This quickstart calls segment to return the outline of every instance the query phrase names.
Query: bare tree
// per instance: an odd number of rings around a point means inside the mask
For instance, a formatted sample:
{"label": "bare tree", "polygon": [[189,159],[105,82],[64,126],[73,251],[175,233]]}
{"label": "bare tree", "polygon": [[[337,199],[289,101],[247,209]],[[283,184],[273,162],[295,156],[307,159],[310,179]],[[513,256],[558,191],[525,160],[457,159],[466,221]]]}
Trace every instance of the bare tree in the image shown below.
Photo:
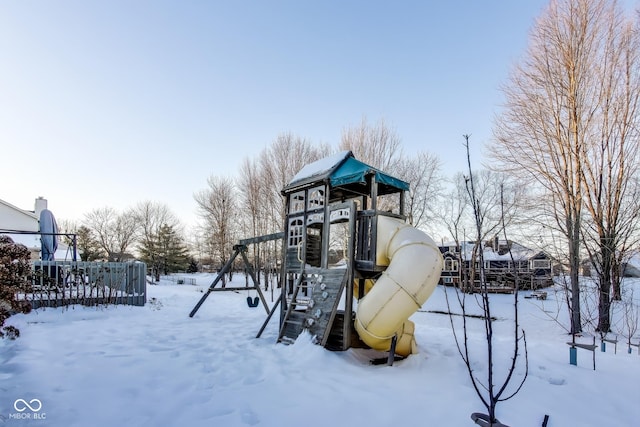
{"label": "bare tree", "polygon": [[499,235],[508,227],[515,223],[519,213],[524,193],[523,188],[504,173],[484,169],[477,172],[472,172],[466,177],[464,185],[467,190],[468,202],[471,207],[467,212],[474,212],[474,200],[470,197],[468,189],[472,179],[474,183],[476,212],[471,219],[474,226],[476,221],[480,220],[481,231],[480,240],[484,241]]}
{"label": "bare tree", "polygon": [[621,321],[622,325],[619,329],[619,333],[625,338],[629,354],[632,350],[632,338],[637,334],[640,317],[640,307],[634,299],[634,295],[633,288],[629,288],[619,303],[622,305],[622,317]]}
{"label": "bare tree", "polygon": [[264,190],[261,201],[265,210],[264,214],[268,219],[268,227],[275,231],[281,230],[284,224],[285,208],[285,202],[282,196],[281,191],[304,166],[329,154],[330,149],[327,145],[321,144],[314,145],[307,140],[289,133],[284,133],[279,135],[273,143],[260,153],[259,160],[261,171],[260,183],[264,186]]}
{"label": "bare tree", "polygon": [[[194,194],[194,198],[198,206],[200,217],[203,221],[202,227],[203,233],[210,245],[211,256],[220,263],[222,267],[231,256],[233,243],[237,240],[235,217],[238,212],[237,207],[238,203],[236,189],[232,179],[212,176],[208,180],[208,188]],[[227,283],[223,276],[223,286]]]}
{"label": "bare tree", "polygon": [[[345,128],[343,131],[339,149],[352,152],[357,159],[377,169],[399,177],[404,173],[408,173],[407,164],[403,159],[401,140],[395,130],[382,119],[373,124],[368,124],[367,119],[363,117],[360,124]],[[376,209],[398,213],[399,209],[397,197],[385,195],[378,197]],[[404,179],[412,178],[408,176]]]}
{"label": "bare tree", "polygon": [[139,248],[145,255],[146,261],[153,271],[155,279],[158,282],[162,264],[161,249],[157,244],[158,238],[163,228],[168,226],[173,230],[179,231],[180,224],[177,218],[171,211],[168,206],[162,203],[147,200],[137,204],[133,211],[134,217],[139,229],[140,236],[138,243]]}
{"label": "bare tree", "polygon": [[[247,237],[265,235],[271,233],[267,226],[268,220],[265,214],[264,205],[264,195],[267,190],[271,190],[269,186],[265,185],[258,161],[245,158],[241,167],[240,175],[237,181],[239,190],[239,204],[243,213],[243,228]],[[254,266],[255,271],[260,272],[262,267],[261,245],[255,243],[251,249]],[[261,275],[257,274],[258,283],[261,283]],[[248,277],[245,278],[248,283]]]}
{"label": "bare tree", "polygon": [[458,183],[464,182],[464,175],[459,173],[450,180],[450,189],[443,198],[443,202],[439,207],[439,218],[449,234],[452,236],[457,246],[460,241],[465,239],[464,232],[467,229],[465,221],[467,214],[467,210],[469,206],[467,202],[468,198],[466,194],[466,189]]}
{"label": "bare tree", "polygon": [[364,116],[359,125],[348,127],[343,130],[342,137],[339,147],[342,150],[348,150],[352,151],[355,157],[359,160],[383,171],[389,173],[397,173],[399,164],[402,157],[401,141],[395,130],[387,125],[385,121],[381,119],[371,126]]}
{"label": "bare tree", "polygon": [[409,223],[417,228],[426,228],[429,224],[433,224],[433,220],[437,215],[436,210],[439,205],[443,189],[443,180],[441,172],[441,164],[439,160],[436,156],[426,152],[419,152],[415,157],[404,157],[399,161],[398,172],[398,177],[404,180],[410,184],[410,190],[406,202],[405,210],[407,217]]}
{"label": "bare tree", "polygon": [[637,191],[632,178],[637,176],[640,163],[640,139],[638,134],[640,93],[640,42],[637,31],[632,21],[624,18],[620,9],[612,2],[593,9],[601,17],[597,34],[601,38],[597,46],[601,55],[590,66],[598,84],[594,101],[598,107],[592,119],[592,133],[585,151],[586,160],[582,169],[585,193],[585,205],[590,217],[585,223],[588,227],[585,233],[585,242],[599,278],[599,314],[598,329],[608,333],[610,327],[610,306],[612,282],[617,257],[623,248],[622,241],[638,226],[640,204],[636,198],[630,198],[626,196]]}
{"label": "bare tree", "polygon": [[114,209],[110,207],[104,207],[95,209],[84,216],[83,223],[93,234],[101,249],[106,252],[108,261],[122,261],[130,256],[127,252],[131,246],[135,243],[137,236],[137,226],[134,215],[132,211],[126,211],[120,214]]}
{"label": "bare tree", "polygon": [[[492,205],[484,206],[482,199],[477,196],[475,177],[471,170],[471,163],[469,151],[469,136],[465,134],[468,168],[469,174],[465,183],[474,221],[473,233],[476,238],[472,256],[470,260],[471,271],[470,275],[473,283],[476,273],[476,260],[478,267],[480,290],[479,295],[473,299],[481,309],[481,318],[484,328],[487,374],[482,381],[474,371],[475,363],[473,359],[475,352],[470,343],[466,294],[457,290],[456,297],[462,311],[462,339],[459,335],[459,329],[454,322],[454,316],[450,314],[451,326],[459,353],[465,364],[474,389],[487,410],[488,414],[473,413],[472,417],[478,424],[488,426],[504,426],[496,419],[496,408],[500,402],[513,398],[523,386],[528,373],[528,359],[525,332],[520,328],[518,312],[518,281],[516,273],[513,308],[513,336],[510,360],[505,366],[498,366],[497,356],[503,349],[498,350],[494,334],[495,330],[487,284],[485,277],[482,238],[485,234],[483,227],[487,211],[493,210]],[[518,361],[522,345],[524,354],[524,374],[518,385],[508,391],[511,382],[518,367]],[[499,229],[503,231],[506,241],[506,211],[502,210],[502,223]],[[450,306],[448,295],[445,288],[446,304]],[[502,199],[500,206],[505,206]],[[512,264],[515,265],[512,255]]]}
{"label": "bare tree", "polygon": [[537,21],[531,34],[530,45],[525,59],[516,67],[503,91],[506,98],[506,107],[498,118],[494,130],[496,142],[491,151],[499,166],[520,175],[552,196],[552,219],[567,239],[570,277],[572,333],[581,331],[579,287],[578,280],[580,261],[581,232],[585,193],[583,182],[589,146],[594,137],[601,135],[600,121],[603,98],[601,75],[596,66],[609,60],[606,42],[613,13],[618,9],[615,2],[604,0],[559,0],[553,2]]}
{"label": "bare tree", "polygon": [[239,204],[243,211],[246,211],[248,215],[248,228],[249,236],[257,236],[263,234],[267,234],[264,223],[266,222],[261,216],[262,197],[266,189],[261,179],[259,163],[254,159],[245,158],[241,166],[240,173],[237,182],[237,186],[239,190]]}
{"label": "bare tree", "polygon": [[[475,229],[476,213],[481,224],[482,234],[480,238],[482,242],[499,236],[503,227],[509,227],[517,223],[517,219],[520,214],[525,192],[511,177],[503,173],[484,169],[467,175],[460,173],[454,176],[452,189],[444,206],[441,219],[452,237],[457,241],[466,239],[466,232],[472,233]],[[472,177],[474,181],[475,198],[482,208],[475,212],[472,200],[469,195],[468,187]]]}

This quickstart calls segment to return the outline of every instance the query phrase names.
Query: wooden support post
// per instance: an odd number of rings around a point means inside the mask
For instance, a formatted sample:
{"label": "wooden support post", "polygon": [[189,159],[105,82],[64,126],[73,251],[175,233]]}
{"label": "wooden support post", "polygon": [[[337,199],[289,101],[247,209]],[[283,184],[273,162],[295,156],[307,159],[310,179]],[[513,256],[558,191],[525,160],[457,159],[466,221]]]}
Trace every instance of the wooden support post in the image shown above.
{"label": "wooden support post", "polygon": [[577,366],[577,348],[580,348],[591,351],[593,356],[593,369],[596,370],[595,355],[595,351],[598,346],[596,345],[595,340],[595,335],[593,338],[593,344],[586,344],[571,342],[566,342],[570,347],[570,364],[576,366]]}
{"label": "wooden support post", "polygon": [[189,317],[193,317],[199,309],[209,295],[214,289],[217,284],[220,280],[230,269],[234,261],[238,254],[239,254],[240,250],[234,247],[235,251],[233,255],[219,272],[207,291],[198,302],[192,310],[189,315]]}
{"label": "wooden support post", "polygon": [[392,366],[395,359],[395,351],[397,343],[397,335],[394,335],[391,342],[391,346],[389,350],[388,358],[387,363],[388,366]]}
{"label": "wooden support post", "polygon": [[279,297],[272,309],[267,318],[261,327],[259,331],[256,336],[256,338],[259,338],[265,329],[270,320],[281,302],[281,297]]}
{"label": "wooden support post", "polygon": [[571,346],[570,349],[570,364],[576,366],[577,366],[577,348],[573,346]]}
{"label": "wooden support post", "polygon": [[613,339],[605,338],[601,340],[601,351],[604,352],[606,351],[606,343],[610,343],[614,344],[614,354],[617,354],[617,339]]}

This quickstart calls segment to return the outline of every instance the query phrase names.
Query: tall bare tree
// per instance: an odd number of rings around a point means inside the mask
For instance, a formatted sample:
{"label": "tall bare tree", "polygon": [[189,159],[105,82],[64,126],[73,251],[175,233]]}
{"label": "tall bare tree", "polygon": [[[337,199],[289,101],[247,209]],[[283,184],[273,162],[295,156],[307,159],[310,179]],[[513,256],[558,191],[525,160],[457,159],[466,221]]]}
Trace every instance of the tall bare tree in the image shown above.
{"label": "tall bare tree", "polygon": [[[264,235],[274,231],[268,229],[268,219],[264,207],[264,196],[266,191],[271,189],[263,180],[264,175],[261,170],[259,162],[255,159],[245,158],[241,166],[240,173],[237,181],[239,192],[239,205],[243,214],[243,229],[246,237]],[[252,256],[256,271],[260,271],[261,267],[261,245],[257,244],[251,246]],[[262,281],[259,273],[257,277],[258,282]]]}
{"label": "tall bare tree", "polygon": [[135,242],[137,238],[137,224],[135,220],[135,216],[132,211],[127,211],[119,213],[114,209],[110,207],[104,207],[92,210],[84,216],[83,225],[87,227],[92,232],[101,248],[106,252],[108,261],[122,261],[131,255],[127,252]]}
{"label": "tall bare tree", "polygon": [[343,130],[342,137],[339,147],[342,150],[348,150],[352,151],[355,157],[359,160],[383,171],[392,174],[398,171],[399,162],[402,157],[401,140],[393,127],[389,127],[382,118],[373,124],[369,124],[366,118],[363,117],[360,124],[348,127]]}
{"label": "tall bare tree", "polygon": [[262,199],[266,190],[265,184],[261,179],[260,168],[257,160],[253,159],[245,158],[241,166],[240,173],[237,181],[237,185],[239,192],[239,204],[243,211],[247,212],[248,233],[247,237],[267,234],[264,224],[266,222],[261,214]]}
{"label": "tall bare tree", "polygon": [[[202,226],[203,234],[208,240],[212,258],[218,261],[222,267],[230,257],[233,244],[238,237],[236,233],[236,224],[235,219],[238,212],[237,208],[238,202],[236,189],[233,180],[229,178],[211,176],[208,180],[208,188],[194,194],[194,198],[198,206],[200,217],[203,221]],[[223,277],[223,285],[226,283]]]}
{"label": "tall bare tree", "polygon": [[[395,130],[386,123],[383,119],[379,119],[376,123],[370,124],[364,116],[360,123],[343,129],[341,141],[338,149],[351,151],[357,159],[375,168],[395,176],[400,176],[403,172],[407,172],[406,168],[407,164],[403,160],[401,140]],[[399,213],[398,199],[394,196],[383,196],[378,197],[376,209]]]}
{"label": "tall bare tree", "polygon": [[424,229],[433,224],[435,216],[437,218],[436,209],[440,203],[440,199],[442,195],[444,180],[441,173],[441,164],[438,158],[434,155],[427,152],[419,152],[416,156],[408,157],[404,156],[399,162],[398,167],[398,177],[404,180],[410,184],[410,190],[406,202],[405,208],[409,223],[415,227]]}
{"label": "tall bare tree", "polygon": [[261,181],[264,188],[262,203],[264,203],[265,215],[268,219],[269,227],[275,231],[281,230],[284,222],[285,208],[285,202],[282,196],[281,191],[304,166],[329,154],[330,146],[323,144],[313,144],[307,140],[290,133],[282,133],[276,138],[271,145],[260,153],[259,160],[261,171]]}
{"label": "tall bare tree", "polygon": [[538,189],[545,198],[540,199],[541,203],[548,203],[551,219],[566,239],[570,280],[571,332],[576,333],[581,331],[579,285],[578,281],[581,253],[581,233],[587,192],[584,187],[585,170],[592,144],[602,137],[603,107],[607,98],[603,85],[603,69],[612,59],[614,46],[609,41],[612,29],[619,14],[619,7],[615,1],[601,0],[558,0],[552,1],[537,21],[532,31],[528,50],[524,60],[516,66],[503,90],[506,99],[505,108],[498,118],[494,129],[495,141],[491,151],[500,168],[516,173]]}
{"label": "tall bare tree", "polygon": [[[591,65],[598,80],[598,110],[593,119],[595,124],[586,152],[587,160],[582,168],[585,193],[585,204],[589,217],[585,243],[599,278],[599,313],[597,329],[607,333],[610,328],[610,312],[611,290],[618,266],[616,260],[619,256],[623,256],[626,248],[625,241],[636,228],[640,219],[640,204],[637,198],[637,177],[640,165],[640,145],[639,130],[640,118],[638,111],[640,100],[640,43],[638,31],[631,20],[624,18],[620,10],[612,4],[602,10],[602,60]],[[615,292],[618,299],[620,292]]]}
{"label": "tall bare tree", "polygon": [[465,219],[468,215],[467,210],[469,206],[467,202],[468,198],[464,186],[457,184],[464,182],[464,175],[461,172],[448,181],[450,185],[443,198],[443,202],[439,207],[439,218],[447,232],[451,235],[457,244],[465,238],[464,233],[466,226]]}
{"label": "tall bare tree", "polygon": [[144,253],[148,266],[152,268],[156,282],[159,278],[162,263],[162,249],[157,245],[158,237],[165,226],[169,227],[176,232],[179,232],[180,225],[179,221],[166,204],[147,200],[137,204],[133,211],[136,222],[138,225],[140,235],[138,243],[140,252]]}
{"label": "tall bare tree", "polygon": [[[520,213],[525,190],[504,173],[483,169],[470,173],[472,175],[456,174],[453,179],[453,186],[445,204],[442,219],[451,235],[457,241],[467,239],[467,234],[474,237],[475,223],[477,214],[481,227],[480,243],[500,235],[505,227],[509,227],[515,224]],[[469,195],[468,186],[471,179],[474,179],[474,190],[476,202],[480,206],[474,207],[474,203]]]}

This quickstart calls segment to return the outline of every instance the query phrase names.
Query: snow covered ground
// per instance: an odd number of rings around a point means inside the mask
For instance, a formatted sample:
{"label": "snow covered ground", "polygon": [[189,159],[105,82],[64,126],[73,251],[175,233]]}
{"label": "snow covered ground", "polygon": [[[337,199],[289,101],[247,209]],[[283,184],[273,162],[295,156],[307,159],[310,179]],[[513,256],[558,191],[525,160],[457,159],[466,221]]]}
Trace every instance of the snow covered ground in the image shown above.
{"label": "snow covered ground", "polygon": [[[63,309],[40,309],[29,314],[12,316],[7,322],[20,328],[22,337],[14,341],[0,340],[0,425],[31,426],[359,426],[471,426],[470,413],[486,411],[474,391],[454,342],[449,317],[438,312],[447,310],[443,289],[439,287],[421,310],[413,315],[420,353],[391,366],[370,364],[371,351],[353,350],[333,353],[311,343],[309,336],[301,336],[294,345],[276,344],[277,321],[275,317],[259,339],[254,338],[266,316],[263,308],[249,308],[246,303],[247,292],[212,293],[193,319],[187,316],[214,276],[197,274],[197,285],[177,285],[169,280],[148,288],[148,304],[144,307],[74,307]],[[637,394],[640,383],[640,357],[635,349],[631,355],[620,342],[615,355],[611,343],[605,352],[596,351],[596,371],[592,369],[592,352],[578,349],[578,366],[570,366],[566,332],[548,316],[558,310],[553,293],[546,301],[521,299],[521,320],[528,340],[529,374],[525,385],[514,398],[498,405],[498,419],[512,427],[541,426],[545,414],[550,415],[548,426],[634,426],[640,423],[640,407]],[[492,295],[493,315],[497,317],[497,345],[508,344],[512,296]],[[471,346],[476,349],[473,366],[478,379],[486,376],[487,368],[480,320],[469,318]],[[497,354],[498,367],[509,360],[508,352]],[[514,386],[524,372],[519,368]],[[582,337],[580,342],[589,342],[591,337]]]}

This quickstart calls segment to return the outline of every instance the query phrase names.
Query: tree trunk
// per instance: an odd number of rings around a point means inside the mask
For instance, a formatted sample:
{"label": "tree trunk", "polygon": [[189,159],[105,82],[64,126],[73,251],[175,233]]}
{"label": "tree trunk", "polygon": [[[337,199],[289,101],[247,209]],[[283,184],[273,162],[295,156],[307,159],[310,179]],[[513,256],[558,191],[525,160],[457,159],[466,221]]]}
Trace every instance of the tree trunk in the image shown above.
{"label": "tree trunk", "polygon": [[579,266],[580,267],[579,247],[580,243],[579,234],[579,228],[576,223],[572,224],[573,228],[572,238],[569,244],[570,272],[571,298],[570,297],[571,321],[571,334],[574,335],[582,331],[581,326],[580,299]]}
{"label": "tree trunk", "polygon": [[621,301],[621,282],[623,274],[623,268],[619,259],[616,257],[613,262],[611,282],[612,288],[611,300]]}
{"label": "tree trunk", "polygon": [[601,268],[599,282],[599,294],[598,317],[598,321],[597,330],[605,333],[610,331],[610,294],[611,284],[612,260],[612,249],[610,248],[609,239],[605,237],[601,237]]}

